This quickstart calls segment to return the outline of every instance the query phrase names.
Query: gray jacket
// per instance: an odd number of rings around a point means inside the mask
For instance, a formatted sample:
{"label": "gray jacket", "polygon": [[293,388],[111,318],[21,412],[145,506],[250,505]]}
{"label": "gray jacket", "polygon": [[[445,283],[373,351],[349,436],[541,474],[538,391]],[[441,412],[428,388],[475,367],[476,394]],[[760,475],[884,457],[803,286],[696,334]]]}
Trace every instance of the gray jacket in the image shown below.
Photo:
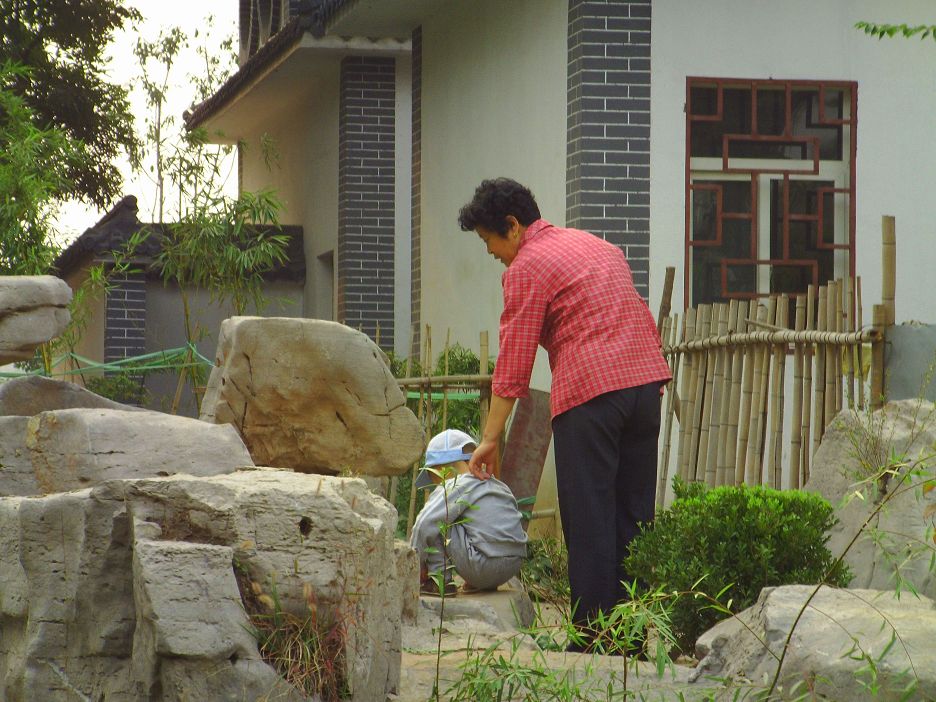
{"label": "gray jacket", "polygon": [[[463,521],[458,527],[464,529],[469,543],[486,557],[525,556],[527,536],[522,527],[522,519],[516,500],[508,487],[497,479],[480,480],[469,474],[463,474],[447,480],[444,487],[440,484],[430,495],[415,521],[410,544],[418,551],[422,552],[436,544],[440,533],[439,524]],[[448,511],[446,511],[446,492],[448,496]]]}

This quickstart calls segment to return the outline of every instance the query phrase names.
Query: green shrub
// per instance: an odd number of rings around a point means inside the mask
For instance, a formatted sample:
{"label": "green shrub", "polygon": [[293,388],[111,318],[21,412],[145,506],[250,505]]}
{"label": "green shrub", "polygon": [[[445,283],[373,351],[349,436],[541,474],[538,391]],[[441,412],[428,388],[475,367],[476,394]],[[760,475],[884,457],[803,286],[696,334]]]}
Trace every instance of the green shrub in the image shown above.
{"label": "green shrub", "polygon": [[[624,567],[651,587],[663,587],[670,591],[688,592],[694,588],[713,597],[724,590],[732,613],[753,605],[763,587],[790,584],[816,584],[823,580],[832,586],[846,586],[852,577],[844,563],[833,568],[834,559],[826,546],[828,529],[836,522],[831,505],[819,495],[797,491],[779,491],[763,487],[721,487],[708,490],[701,484],[684,484],[677,478],[674,482],[676,497],[671,507],[658,516],[652,528],[646,529],[632,543]],[[679,598],[672,615],[673,627],[682,650],[691,651],[698,636],[727,615],[705,598],[688,595]]]}
{"label": "green shrub", "polygon": [[141,406],[147,402],[149,394],[144,384],[143,376],[137,372],[127,371],[118,371],[95,376],[89,376],[84,383],[87,389],[101,396],[124,404]]}

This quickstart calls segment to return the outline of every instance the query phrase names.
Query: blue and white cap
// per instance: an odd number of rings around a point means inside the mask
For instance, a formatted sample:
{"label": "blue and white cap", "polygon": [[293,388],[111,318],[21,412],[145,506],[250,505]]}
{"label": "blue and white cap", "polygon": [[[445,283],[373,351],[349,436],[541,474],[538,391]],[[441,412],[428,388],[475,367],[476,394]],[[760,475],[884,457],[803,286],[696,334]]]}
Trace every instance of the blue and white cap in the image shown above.
{"label": "blue and white cap", "polygon": [[[469,460],[472,454],[471,450],[466,451],[465,446],[469,444],[476,445],[476,440],[465,432],[455,429],[448,429],[434,436],[429,442],[427,447],[424,466],[431,467],[445,465],[462,460]],[[416,479],[416,488],[428,487],[432,485],[431,474],[422,469]]]}

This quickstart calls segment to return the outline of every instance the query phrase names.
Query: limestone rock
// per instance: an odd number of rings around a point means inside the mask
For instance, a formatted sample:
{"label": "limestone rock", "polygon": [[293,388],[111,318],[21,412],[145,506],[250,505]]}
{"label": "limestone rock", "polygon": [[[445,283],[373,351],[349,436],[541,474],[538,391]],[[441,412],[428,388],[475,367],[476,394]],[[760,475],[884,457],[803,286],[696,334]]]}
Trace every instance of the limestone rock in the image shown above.
{"label": "limestone rock", "polygon": [[[873,699],[868,684],[872,682],[865,654],[876,660],[877,682],[882,688],[875,699],[936,699],[936,649],[932,644],[936,623],[936,609],[932,600],[922,597],[918,599],[906,593],[898,600],[893,591],[861,590],[842,590],[823,587],[807,609],[797,625],[784,661],[780,681],[785,699],[790,697],[793,686],[799,684],[800,694],[809,687],[818,698],[857,702]],[[761,684],[772,679],[787,634],[813,587],[791,585],[764,589],[755,605],[731,619],[722,621],[699,638],[696,653],[701,660],[691,679],[702,681],[708,676],[742,679]],[[900,695],[916,676],[916,691],[908,698]],[[769,653],[761,641],[770,647]]]}
{"label": "limestone rock", "polygon": [[38,489],[44,494],[85,488],[110,479],[148,477],[181,473],[193,475],[214,475],[254,464],[234,428],[208,424],[194,419],[153,412],[133,413],[110,409],[69,409],[41,413],[29,419],[25,441]]}
{"label": "limestone rock", "polygon": [[16,415],[21,416],[32,416],[45,411],[79,408],[92,408],[115,409],[127,411],[144,411],[139,408],[122,404],[96,394],[74,383],[51,379],[38,376],[28,376],[7,381],[0,386],[0,417]]}
{"label": "limestone rock", "polygon": [[368,490],[362,480],[305,475],[264,468],[206,477],[179,476],[105,482],[93,488],[36,498],[0,497],[0,700],[28,702],[33,691],[42,690],[44,702],[103,699],[115,702],[203,700],[243,701],[265,699],[298,702],[307,698],[285,684],[261,658],[248,629],[237,578],[278,594],[284,609],[299,614],[314,606],[320,617],[338,612],[347,631],[344,654],[352,701],[371,702],[396,691],[400,675],[401,577],[418,580],[417,572],[404,572],[394,554],[395,510]]}
{"label": "limestone rock", "polygon": [[53,276],[0,276],[0,364],[31,359],[37,346],[57,337],[66,327],[70,319],[67,306],[72,296],[71,288],[62,280]]}
{"label": "limestone rock", "polygon": [[886,590],[897,588],[896,571],[898,567],[901,577],[910,581],[920,593],[936,599],[936,576],[929,567],[935,543],[933,530],[936,523],[936,491],[922,477],[911,477],[909,484],[917,488],[898,488],[899,478],[893,475],[882,485],[869,491],[865,500],[854,497],[859,482],[881,470],[892,454],[906,456],[908,464],[896,469],[901,477],[911,468],[924,468],[933,476],[932,460],[927,465],[918,461],[931,455],[936,441],[936,406],[927,401],[903,400],[889,403],[869,416],[845,410],[835,418],[826,432],[812,462],[809,480],[803,489],[816,492],[840,508],[835,512],[840,522],[831,530],[828,547],[835,556],[844,550],[881,500],[890,495],[886,504],[872,520],[862,537],[849,549],[845,560],[855,575],[850,587]]}
{"label": "limestone rock", "polygon": [[399,475],[421,456],[425,442],[418,420],[405,405],[405,399],[392,376],[379,348],[363,334],[333,321],[288,318],[233,317],[222,322],[215,367],[212,371],[202,406],[202,420],[232,424],[238,429],[256,464],[280,466],[306,472],[338,473],[347,470],[360,475]]}
{"label": "limestone rock", "polygon": [[30,455],[26,445],[26,434],[29,418],[22,416],[0,416],[0,496],[9,495],[35,495],[40,493],[32,467]]}

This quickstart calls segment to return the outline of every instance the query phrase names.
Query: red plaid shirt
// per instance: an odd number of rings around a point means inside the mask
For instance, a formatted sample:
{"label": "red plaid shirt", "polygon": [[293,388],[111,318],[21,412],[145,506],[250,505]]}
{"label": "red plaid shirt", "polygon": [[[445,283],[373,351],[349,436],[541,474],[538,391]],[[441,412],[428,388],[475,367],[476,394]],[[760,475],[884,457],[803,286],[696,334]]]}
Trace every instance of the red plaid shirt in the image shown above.
{"label": "red plaid shirt", "polygon": [[554,417],[603,393],[672,378],[661,352],[661,345],[651,313],[633,285],[630,269],[621,249],[585,231],[559,228],[542,219],[530,224],[522,237],[517,255],[502,276],[504,307],[500,322],[499,350],[492,382],[492,392],[503,397],[526,397],[538,343],[547,350],[552,371],[551,412]]}

